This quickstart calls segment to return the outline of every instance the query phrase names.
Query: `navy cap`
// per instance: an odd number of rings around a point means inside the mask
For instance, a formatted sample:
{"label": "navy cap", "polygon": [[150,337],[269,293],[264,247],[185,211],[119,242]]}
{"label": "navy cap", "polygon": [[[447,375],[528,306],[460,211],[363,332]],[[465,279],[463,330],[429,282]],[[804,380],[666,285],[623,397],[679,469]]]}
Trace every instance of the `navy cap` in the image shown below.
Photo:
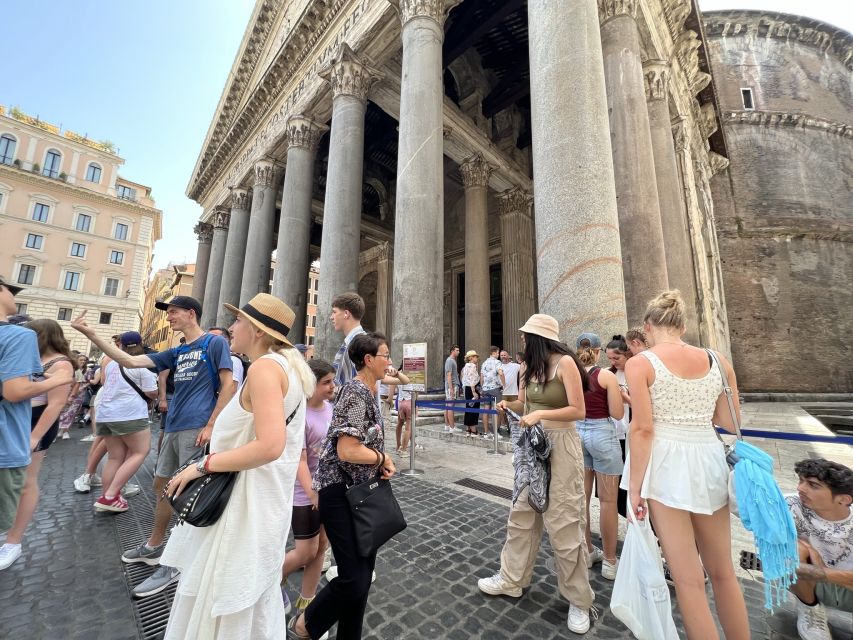
{"label": "navy cap", "polygon": [[588,341],[589,347],[594,349],[601,347],[601,341],[598,335],[590,332],[586,332],[577,337],[576,344],[576,348],[580,348],[583,341]]}
{"label": "navy cap", "polygon": [[143,341],[142,336],[138,332],[132,331],[122,333],[119,337],[119,339],[122,345],[126,347],[131,346],[141,345]]}
{"label": "navy cap", "polygon": [[200,303],[195,298],[188,296],[176,296],[167,301],[160,300],[155,303],[155,308],[165,311],[170,306],[178,307],[178,308],[195,311],[197,320],[200,320],[202,313],[202,308]]}

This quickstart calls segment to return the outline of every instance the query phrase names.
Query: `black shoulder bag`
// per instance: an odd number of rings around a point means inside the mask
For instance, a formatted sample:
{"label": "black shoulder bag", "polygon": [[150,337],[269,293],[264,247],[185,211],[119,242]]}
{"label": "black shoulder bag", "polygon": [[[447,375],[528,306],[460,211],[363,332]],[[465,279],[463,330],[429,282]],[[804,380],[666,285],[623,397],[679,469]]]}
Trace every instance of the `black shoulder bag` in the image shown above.
{"label": "black shoulder bag", "polygon": [[152,399],[148,397],[145,393],[129,376],[124,368],[120,365],[118,365],[121,374],[123,378],[133,389],[146,403],[146,404],[150,404]]}
{"label": "black shoulder bag", "polygon": [[347,483],[346,495],[352,515],[358,552],[363,557],[368,557],[374,554],[389,540],[407,527],[402,511],[393,493],[390,481],[381,478],[381,463],[377,475],[357,485],[345,470],[339,464],[339,468]]}
{"label": "black shoulder bag", "polygon": [[[169,502],[179,519],[179,524],[184,522],[197,527],[205,527],[213,525],[220,518],[226,507],[238,473],[234,471],[210,473],[191,481],[178,496],[170,496]],[[209,450],[209,443],[201,453],[195,455],[182,465],[171,478],[173,479],[185,469],[191,465],[197,465],[199,461]],[[303,399],[286,420],[286,425],[290,424],[304,401]]]}

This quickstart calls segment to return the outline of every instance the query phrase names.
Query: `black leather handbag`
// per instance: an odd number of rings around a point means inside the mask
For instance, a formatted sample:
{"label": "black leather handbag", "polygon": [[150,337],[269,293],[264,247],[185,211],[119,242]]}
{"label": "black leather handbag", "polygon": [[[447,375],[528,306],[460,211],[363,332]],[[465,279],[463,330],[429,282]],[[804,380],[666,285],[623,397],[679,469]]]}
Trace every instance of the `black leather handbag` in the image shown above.
{"label": "black leather handbag", "polygon": [[363,557],[368,557],[374,554],[389,540],[407,527],[402,511],[393,493],[390,481],[381,478],[381,473],[359,484],[352,484],[352,479],[341,469],[344,476],[348,479],[346,495],[352,514],[358,552]]}
{"label": "black leather handbag", "polygon": [[[213,525],[220,518],[226,507],[238,472],[215,472],[200,477],[190,482],[178,496],[171,496],[169,500],[171,507],[178,515],[179,523],[185,523],[198,527],[205,527]],[[172,477],[176,476],[189,466],[197,464],[202,457],[207,454],[210,445],[206,445],[203,451],[192,457],[179,468]],[[303,403],[300,403],[286,420],[286,426],[290,423]]]}

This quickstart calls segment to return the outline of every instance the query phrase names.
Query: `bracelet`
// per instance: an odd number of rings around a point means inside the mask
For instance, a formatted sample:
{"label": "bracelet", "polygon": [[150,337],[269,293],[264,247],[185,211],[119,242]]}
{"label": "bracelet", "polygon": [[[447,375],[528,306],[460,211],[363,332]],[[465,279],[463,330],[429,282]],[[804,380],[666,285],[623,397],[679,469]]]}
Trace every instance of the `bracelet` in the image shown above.
{"label": "bracelet", "polygon": [[208,474],[212,473],[211,472],[209,468],[209,464],[215,453],[212,453],[207,456],[206,456],[204,464],[204,473]]}
{"label": "bracelet", "polygon": [[373,468],[378,468],[381,464],[381,455],[379,451],[374,449],[371,450],[373,450],[377,461]]}
{"label": "bracelet", "polygon": [[196,470],[201,474],[205,475],[208,473],[206,470],[207,461],[210,456],[204,456],[199,459],[196,465]]}

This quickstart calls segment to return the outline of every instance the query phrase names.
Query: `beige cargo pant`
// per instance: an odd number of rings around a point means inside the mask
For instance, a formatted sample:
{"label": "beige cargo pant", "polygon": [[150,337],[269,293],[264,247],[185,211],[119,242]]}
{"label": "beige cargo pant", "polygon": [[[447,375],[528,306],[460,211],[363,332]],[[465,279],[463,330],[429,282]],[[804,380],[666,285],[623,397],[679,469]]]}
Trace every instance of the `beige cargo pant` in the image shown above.
{"label": "beige cargo pant", "polygon": [[529,587],[544,528],[548,531],[555,557],[559,591],[565,599],[579,608],[586,609],[592,606],[594,595],[589,582],[587,562],[588,554],[584,535],[585,527],[585,499],[583,483],[584,467],[581,444],[574,426],[548,429],[549,425],[566,423],[542,423],[552,443],[551,460],[551,474],[548,508],[544,514],[537,513],[528,505],[526,488],[511,509],[507,526],[507,538],[501,554],[501,578],[512,585],[524,588]]}

